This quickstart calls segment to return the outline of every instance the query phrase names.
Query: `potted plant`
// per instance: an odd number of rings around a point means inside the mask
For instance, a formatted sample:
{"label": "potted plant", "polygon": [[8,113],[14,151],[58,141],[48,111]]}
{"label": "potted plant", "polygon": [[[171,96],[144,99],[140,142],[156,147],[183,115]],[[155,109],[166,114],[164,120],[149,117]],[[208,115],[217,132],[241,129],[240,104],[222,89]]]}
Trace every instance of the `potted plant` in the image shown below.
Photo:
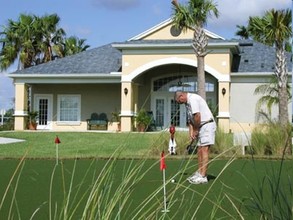
{"label": "potted plant", "polygon": [[111,115],[111,119],[109,123],[108,124],[108,130],[119,131],[121,130],[121,123],[120,112],[116,110],[112,112]]}
{"label": "potted plant", "polygon": [[38,112],[36,111],[29,111],[28,114],[28,121],[29,119],[28,124],[28,128],[31,130],[36,130],[37,128],[37,122]]}
{"label": "potted plant", "polygon": [[145,109],[141,109],[138,113],[136,117],[137,129],[137,130],[142,132],[147,130],[147,129],[150,124],[152,119],[151,117]]}

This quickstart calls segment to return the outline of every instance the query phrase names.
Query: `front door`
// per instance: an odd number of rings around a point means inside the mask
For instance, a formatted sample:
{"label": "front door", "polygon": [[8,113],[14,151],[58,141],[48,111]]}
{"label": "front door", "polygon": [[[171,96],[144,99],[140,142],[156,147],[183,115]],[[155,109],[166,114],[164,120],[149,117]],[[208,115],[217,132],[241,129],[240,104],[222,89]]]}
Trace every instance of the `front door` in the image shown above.
{"label": "front door", "polygon": [[153,107],[154,111],[153,110],[156,123],[156,127],[159,129],[163,129],[167,128],[172,124],[176,126],[174,127],[181,128],[186,128],[186,112],[185,107],[184,105],[180,105],[174,101],[173,94],[169,94],[171,95],[165,95],[168,97],[157,97],[154,99],[154,103]]}
{"label": "front door", "polygon": [[169,102],[170,116],[170,122],[176,127],[185,128],[186,126],[186,110],[185,105],[179,104],[175,101],[173,97],[171,98],[169,98]]}
{"label": "front door", "polygon": [[34,110],[38,111],[37,129],[51,129],[52,127],[52,95],[40,94],[36,94],[34,100]]}

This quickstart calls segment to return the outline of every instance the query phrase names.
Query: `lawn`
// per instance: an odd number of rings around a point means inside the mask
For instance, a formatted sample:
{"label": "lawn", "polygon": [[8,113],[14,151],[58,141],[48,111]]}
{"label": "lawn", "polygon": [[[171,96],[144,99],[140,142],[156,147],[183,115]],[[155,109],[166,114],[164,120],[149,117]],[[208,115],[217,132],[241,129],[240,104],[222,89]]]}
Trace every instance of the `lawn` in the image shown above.
{"label": "lawn", "polygon": [[[58,136],[61,142],[58,147],[59,149],[59,154],[60,158],[109,158],[118,148],[122,151],[116,152],[120,158],[130,158],[146,156],[152,156],[160,155],[160,151],[165,148],[167,150],[169,138],[169,132],[151,133],[114,133],[92,132],[0,132],[1,137],[15,138],[25,140],[24,142],[2,145],[0,151],[0,158],[21,158],[25,153],[27,158],[55,158],[56,152],[55,138]],[[178,134],[178,136],[185,136],[185,133]]]}
{"label": "lawn", "polygon": [[[293,164],[291,160],[257,160],[252,157],[242,158],[234,154],[229,157],[213,156],[209,165],[209,183],[204,185],[191,185],[185,180],[196,168],[195,158],[182,155],[174,156],[167,155],[166,160],[167,167],[166,171],[167,207],[171,212],[162,213],[163,205],[162,172],[159,168],[159,154],[162,149],[167,150],[166,145],[169,133],[119,133],[115,134],[92,132],[87,133],[19,132],[3,132],[0,136],[24,139],[26,142],[4,145],[0,145],[0,165],[1,169],[0,192],[1,197],[0,216],[4,219],[34,219],[220,219],[260,219],[260,210],[272,219],[288,219],[292,218],[292,182]],[[57,134],[60,139],[58,166],[56,159],[56,146],[54,142]],[[27,152],[27,157],[23,160],[19,159]],[[171,183],[170,179],[175,179],[176,183]]]}

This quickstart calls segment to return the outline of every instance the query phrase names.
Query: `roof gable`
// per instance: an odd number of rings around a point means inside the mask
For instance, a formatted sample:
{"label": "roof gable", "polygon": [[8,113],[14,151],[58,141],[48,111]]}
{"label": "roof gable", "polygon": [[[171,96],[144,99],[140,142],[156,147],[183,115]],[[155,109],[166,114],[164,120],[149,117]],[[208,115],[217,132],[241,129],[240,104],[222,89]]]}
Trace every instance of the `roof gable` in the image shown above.
{"label": "roof gable", "polygon": [[[129,39],[128,41],[137,40],[175,40],[188,39],[192,39],[194,31],[192,29],[188,29],[186,33],[175,29],[173,25],[173,23],[172,18],[170,18],[137,35]],[[205,29],[205,32],[208,37],[208,38],[215,39],[220,39],[224,40],[224,38],[209,31]]]}

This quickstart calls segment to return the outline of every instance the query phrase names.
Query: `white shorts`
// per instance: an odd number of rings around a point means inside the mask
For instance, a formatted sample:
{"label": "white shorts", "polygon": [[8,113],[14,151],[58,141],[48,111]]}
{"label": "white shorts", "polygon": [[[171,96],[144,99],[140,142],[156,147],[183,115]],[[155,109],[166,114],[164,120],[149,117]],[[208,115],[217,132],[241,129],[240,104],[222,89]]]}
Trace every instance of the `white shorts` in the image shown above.
{"label": "white shorts", "polygon": [[199,146],[203,146],[214,145],[215,141],[216,124],[215,122],[211,122],[204,125],[200,128],[199,135],[199,140],[197,144]]}

